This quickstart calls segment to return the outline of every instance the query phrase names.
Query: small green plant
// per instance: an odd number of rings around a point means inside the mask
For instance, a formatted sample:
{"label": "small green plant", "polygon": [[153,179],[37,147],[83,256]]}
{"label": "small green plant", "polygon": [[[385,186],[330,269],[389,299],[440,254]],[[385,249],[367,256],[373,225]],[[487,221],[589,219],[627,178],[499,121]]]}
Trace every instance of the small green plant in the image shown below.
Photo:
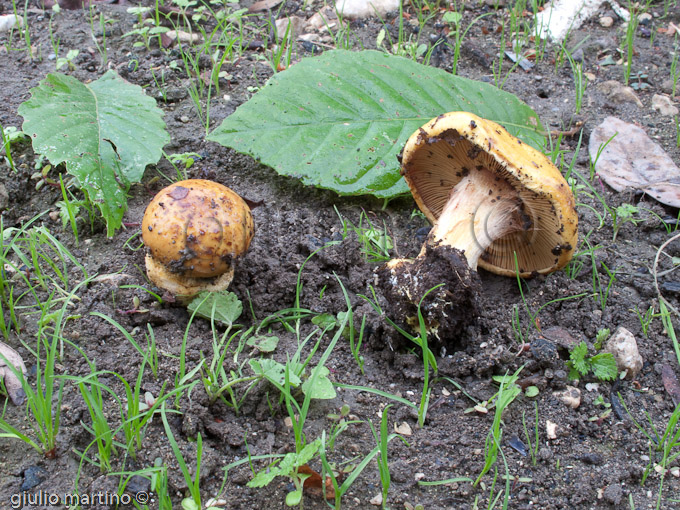
{"label": "small green plant", "polygon": [[367,214],[363,209],[360,214],[358,227],[347,219],[343,217],[334,205],[334,208],[343,226],[343,240],[347,237],[352,230],[357,236],[360,244],[360,249],[367,262],[372,263],[377,263],[386,261],[391,258],[390,252],[393,248],[393,242],[391,237],[388,233],[387,226],[383,223],[383,230],[377,229],[370,220]]}
{"label": "small green plant", "polygon": [[[382,411],[380,427],[380,432],[378,433],[371,422],[369,422],[375,441],[377,442],[379,454],[377,458],[378,467],[382,490],[381,495],[382,508],[387,508],[387,499],[391,482],[387,448],[390,439],[388,427],[388,411],[392,405],[387,405]],[[408,446],[408,442],[401,436],[397,436]]]}
{"label": "small green plant", "polygon": [[20,130],[13,126],[4,127],[0,124],[0,131],[2,146],[7,164],[12,171],[16,172],[16,170],[11,153],[11,146],[26,139],[27,135]]}
{"label": "small green plant", "polygon": [[618,372],[616,361],[613,355],[607,352],[597,354],[593,356],[588,356],[588,345],[583,341],[571,350],[569,360],[567,364],[570,379],[578,379],[592,373],[595,378],[604,381],[608,381],[616,379]]}
{"label": "small green plant", "polygon": [[629,20],[626,28],[625,37],[623,41],[621,52],[626,55],[626,61],[624,67],[624,82],[627,87],[629,83],[631,75],[631,70],[634,53],[634,37],[637,30],[639,20],[638,17],[640,10],[637,5],[628,0],[628,11],[630,14]]}
{"label": "small green plant", "polygon": [[298,452],[291,452],[286,454],[282,459],[278,459],[268,465],[266,469],[259,471],[246,485],[257,488],[266,486],[278,476],[290,478],[296,489],[287,494],[285,502],[287,506],[298,506],[302,500],[304,480],[311,475],[299,470],[317,456],[321,443],[320,438],[306,445]]}
{"label": "small green plant", "polygon": [[604,343],[609,337],[611,333],[609,328],[604,328],[597,331],[594,347],[596,351],[601,350]]}
{"label": "small green plant", "polygon": [[650,306],[644,313],[640,311],[637,305],[634,310],[640,322],[642,331],[645,337],[648,337],[649,329],[653,320],[656,316],[655,313],[654,306]]}
{"label": "small green plant", "polygon": [[505,410],[517,397],[521,393],[521,389],[516,383],[522,368],[521,368],[512,375],[498,376],[494,376],[494,381],[499,382],[499,389],[496,395],[495,402],[495,410],[493,422],[485,443],[485,463],[480,473],[473,484],[475,487],[479,484],[483,476],[496,464],[500,452],[501,454],[501,443],[502,431],[501,427],[502,415]]}
{"label": "small green plant", "polygon": [[[167,416],[167,412],[164,402],[160,410],[163,426],[174,455],[178,463],[183,476],[188,488],[190,496],[183,499],[181,505],[183,510],[201,510],[203,507],[201,502],[200,485],[200,476],[201,462],[203,450],[202,445],[202,437],[199,432],[196,441],[196,467],[194,477],[190,473],[185,460],[168,422]],[[209,507],[205,510],[221,510],[217,507]]]}
{"label": "small green plant", "polygon": [[70,49],[67,53],[65,57],[58,57],[56,61],[56,70],[58,70],[67,65],[70,71],[74,71],[76,67],[73,61],[79,54],[79,50],[75,49]]}
{"label": "small green plant", "polygon": [[522,421],[525,438],[528,445],[533,467],[537,465],[537,456],[539,445],[539,422],[538,403],[534,400],[535,416],[534,422],[533,426],[534,434],[533,442],[530,436],[525,417],[525,412],[522,413]]}
{"label": "small green plant", "polygon": [[680,69],[678,68],[678,64],[680,57],[680,49],[678,43],[678,34],[676,31],[674,38],[673,46],[674,50],[670,68],[670,76],[672,83],[672,88],[671,95],[673,98],[676,94],[678,81],[680,77]]}
{"label": "small green plant", "polygon": [[593,402],[593,406],[595,406],[598,410],[597,414],[588,418],[588,421],[592,422],[596,422],[600,424],[610,415],[612,411],[611,404],[604,401],[603,395],[599,395]]}
{"label": "small green plant", "polygon": [[583,66],[582,62],[576,62],[563,45],[563,48],[571,68],[574,82],[575,92],[575,113],[579,114],[581,110],[584,95],[588,81],[583,72]]}

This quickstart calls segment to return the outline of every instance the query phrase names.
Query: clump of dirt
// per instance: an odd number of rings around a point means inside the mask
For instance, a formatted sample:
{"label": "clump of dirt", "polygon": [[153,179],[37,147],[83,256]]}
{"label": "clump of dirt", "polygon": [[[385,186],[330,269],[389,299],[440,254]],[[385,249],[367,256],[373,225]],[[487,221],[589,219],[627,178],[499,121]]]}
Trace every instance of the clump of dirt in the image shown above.
{"label": "clump of dirt", "polygon": [[415,336],[421,335],[421,316],[426,331],[433,340],[433,346],[443,348],[445,352],[452,352],[462,347],[470,337],[476,338],[475,327],[481,312],[478,296],[481,292],[481,284],[477,273],[471,270],[463,253],[459,250],[440,243],[435,245],[426,242],[423,254],[414,260],[394,259],[378,271],[379,283],[388,304],[385,312],[390,317],[398,318],[404,327],[412,331]]}

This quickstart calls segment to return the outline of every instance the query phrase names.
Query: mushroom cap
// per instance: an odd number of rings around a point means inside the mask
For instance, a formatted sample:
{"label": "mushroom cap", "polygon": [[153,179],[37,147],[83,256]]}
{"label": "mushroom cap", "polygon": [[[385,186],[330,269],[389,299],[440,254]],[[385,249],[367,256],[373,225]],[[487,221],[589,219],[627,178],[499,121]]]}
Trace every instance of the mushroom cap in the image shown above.
{"label": "mushroom cap", "polygon": [[420,209],[433,224],[437,221],[454,186],[466,176],[477,170],[486,169],[496,172],[500,178],[504,178],[515,188],[522,203],[522,212],[530,223],[528,229],[507,234],[493,241],[480,257],[478,264],[488,271],[507,276],[516,276],[515,253],[520,276],[526,277],[536,273],[545,274],[562,268],[570,261],[577,242],[577,216],[574,197],[568,184],[560,172],[544,154],[510,134],[500,125],[467,112],[452,112],[441,115],[424,125],[409,138],[402,152],[402,173]]}
{"label": "mushroom cap", "polygon": [[[142,237],[151,258],[166,270],[164,277],[174,274],[182,277],[197,278],[213,278],[233,271],[233,267],[246,252],[254,233],[254,224],[250,209],[243,199],[226,186],[212,181],[196,179],[177,182],[161,190],[147,207],[142,223]],[[155,281],[161,287],[166,288]]]}

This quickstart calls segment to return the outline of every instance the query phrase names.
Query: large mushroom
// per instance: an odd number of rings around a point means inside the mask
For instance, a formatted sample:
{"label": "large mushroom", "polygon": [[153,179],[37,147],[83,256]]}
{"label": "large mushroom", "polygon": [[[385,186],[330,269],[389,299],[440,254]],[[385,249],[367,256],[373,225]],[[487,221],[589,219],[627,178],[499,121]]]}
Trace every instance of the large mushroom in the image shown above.
{"label": "large mushroom", "polygon": [[184,301],[202,291],[215,291],[227,289],[233,278],[235,265],[245,255],[254,233],[254,224],[250,209],[243,199],[226,186],[209,180],[194,179],[177,182],[161,190],[148,205],[142,223],[142,239],[148,250],[145,261],[149,279],[157,286]]}
{"label": "large mushroom", "polygon": [[402,152],[402,173],[420,209],[434,225],[420,254],[415,260],[396,259],[389,262],[379,271],[383,289],[396,312],[417,328],[416,309],[426,292],[441,283],[445,285],[429,293],[421,306],[428,326],[443,343],[455,343],[463,334],[464,329],[474,323],[479,313],[477,297],[480,287],[476,270],[478,266],[495,273],[508,276],[546,274],[564,267],[571,258],[577,239],[577,218],[573,195],[561,173],[544,154],[511,135],[500,125],[467,112],[452,112],[440,116],[427,123],[410,137]]}

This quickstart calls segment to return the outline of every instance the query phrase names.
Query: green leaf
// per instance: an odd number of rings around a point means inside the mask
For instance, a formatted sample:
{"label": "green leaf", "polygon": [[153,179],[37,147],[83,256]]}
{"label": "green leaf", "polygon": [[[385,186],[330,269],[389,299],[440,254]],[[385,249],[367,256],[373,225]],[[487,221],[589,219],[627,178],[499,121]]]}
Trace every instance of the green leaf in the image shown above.
{"label": "green leaf", "polygon": [[586,375],[589,370],[589,365],[586,360],[587,355],[588,351],[587,344],[583,340],[580,344],[574,347],[570,354],[570,359],[571,367],[581,375]]}
{"label": "green leaf", "polygon": [[255,348],[261,352],[266,353],[273,352],[276,348],[279,342],[279,337],[275,336],[252,336],[247,340],[246,344]]}
{"label": "green leaf", "polygon": [[525,391],[525,393],[526,397],[531,398],[538,396],[538,395],[540,391],[538,387],[536,386],[528,386]]}
{"label": "green leaf", "polygon": [[141,87],[128,83],[111,70],[90,84],[84,84],[72,77],[57,73],[48,75],[37,87],[31,90],[32,96],[19,107],[18,113],[24,117],[22,130],[31,137],[34,151],[45,156],[53,166],[65,162],[68,173],[76,177],[80,186],[100,209],[107,224],[107,235],[111,236],[121,225],[123,215],[127,208],[127,191],[131,183],[139,182],[147,165],[157,163],[162,155],[162,148],[170,139],[166,131],[162,111],[156,107],[155,100],[145,95]]}
{"label": "green leaf", "polygon": [[278,467],[269,467],[266,469],[264,469],[258,472],[247,484],[248,487],[256,488],[263,487],[267,485],[277,476],[282,473]]}
{"label": "green leaf", "polygon": [[311,394],[311,398],[318,399],[332,399],[336,397],[336,392],[331,381],[328,377],[329,373],[329,369],[324,366],[319,369],[319,371],[312,387],[312,377],[303,382],[302,389],[305,394]]}
{"label": "green leaf", "polygon": [[189,304],[187,308],[192,314],[195,310],[197,316],[210,320],[213,318],[217,322],[230,326],[238,319],[242,312],[242,303],[234,293],[226,291],[219,291],[213,292],[205,291],[199,293]]}
{"label": "green leaf", "polygon": [[300,467],[308,463],[316,454],[319,449],[320,445],[320,440],[316,438],[316,440],[308,444],[301,450],[297,456],[295,463],[296,467]]}
{"label": "green leaf", "polygon": [[319,326],[322,330],[323,329],[335,327],[338,323],[338,321],[334,315],[327,313],[322,313],[312,318],[311,322],[315,325]]}
{"label": "green leaf", "polygon": [[337,50],[324,52],[321,56],[304,59],[284,72],[275,74],[260,91],[228,117],[206,138],[250,155],[284,175],[300,178],[306,184],[334,190],[343,195],[371,194],[384,199],[409,192],[399,173],[397,156],[408,137],[426,122],[443,113],[459,110],[468,111],[501,124],[510,132],[538,149],[543,149],[544,135],[537,113],[515,96],[486,83],[474,81],[403,58],[376,51],[355,52]]}
{"label": "green leaf", "polygon": [[591,358],[591,367],[594,375],[597,379],[605,381],[614,380],[618,374],[617,364],[613,354],[608,352],[602,353],[596,355]]}
{"label": "green leaf", "polygon": [[[269,359],[252,359],[248,362],[256,375],[264,378],[280,386],[283,386],[285,382],[285,366],[277,361]],[[291,370],[289,372],[289,381],[292,386],[297,387],[301,382],[300,378]]]}
{"label": "green leaf", "polygon": [[287,506],[291,507],[299,505],[302,499],[303,492],[301,488],[287,493],[285,501]]}

